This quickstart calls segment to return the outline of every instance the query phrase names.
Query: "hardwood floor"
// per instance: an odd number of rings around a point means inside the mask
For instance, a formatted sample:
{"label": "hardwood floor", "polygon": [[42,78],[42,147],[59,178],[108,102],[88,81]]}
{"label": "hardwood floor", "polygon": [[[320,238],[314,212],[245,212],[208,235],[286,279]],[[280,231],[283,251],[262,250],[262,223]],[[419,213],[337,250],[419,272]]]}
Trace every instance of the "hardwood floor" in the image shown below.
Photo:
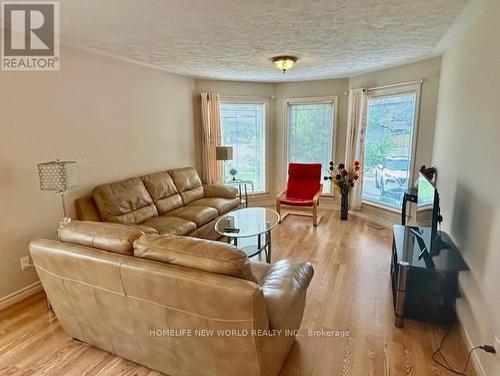
{"label": "hardwood floor", "polygon": [[[331,329],[348,332],[350,335],[337,337],[305,336],[298,337],[287,358],[280,375],[314,376],[333,375],[453,375],[431,361],[431,355],[444,331],[433,325],[406,320],[404,329],[395,329],[389,278],[391,231],[372,228],[364,220],[351,216],[347,222],[338,220],[339,211],[325,211],[318,227],[313,229],[310,218],[290,216],[273,231],[273,261],[284,258],[303,259],[313,262],[315,274],[308,292],[308,298],[302,325],[303,329]],[[38,294],[0,312],[0,376],[55,375],[161,375],[143,367],[73,340],[63,332],[54,314],[47,310],[44,294]],[[450,364],[460,369],[465,363],[466,351],[459,332],[455,328],[445,343],[444,351]],[[467,375],[475,375],[470,365]]]}

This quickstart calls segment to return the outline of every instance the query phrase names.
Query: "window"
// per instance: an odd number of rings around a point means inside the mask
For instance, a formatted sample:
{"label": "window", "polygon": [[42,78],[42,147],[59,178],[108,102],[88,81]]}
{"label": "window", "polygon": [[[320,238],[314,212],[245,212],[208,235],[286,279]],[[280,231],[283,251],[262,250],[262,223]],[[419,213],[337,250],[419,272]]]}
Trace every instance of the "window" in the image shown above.
{"label": "window", "polygon": [[[288,132],[286,150],[287,148],[287,163],[285,169],[290,162],[321,163],[324,174],[328,173],[329,162],[333,160],[333,156],[335,128],[335,98],[317,98],[304,100],[296,99],[288,101],[288,111],[287,128]],[[324,186],[323,193],[332,193],[332,188],[329,181],[322,181]]]}
{"label": "window", "polygon": [[406,89],[395,92],[378,92],[369,93],[368,102],[363,171],[364,171],[362,195],[363,202],[369,203],[392,209],[401,210],[404,191],[411,183],[412,167],[416,116],[419,96],[419,88]]}
{"label": "window", "polygon": [[221,144],[227,146],[233,146],[233,160],[224,162],[224,179],[230,179],[229,170],[234,169],[237,171],[236,178],[253,181],[255,192],[266,192],[265,143],[265,103],[241,103],[222,101],[220,105],[221,121]]}

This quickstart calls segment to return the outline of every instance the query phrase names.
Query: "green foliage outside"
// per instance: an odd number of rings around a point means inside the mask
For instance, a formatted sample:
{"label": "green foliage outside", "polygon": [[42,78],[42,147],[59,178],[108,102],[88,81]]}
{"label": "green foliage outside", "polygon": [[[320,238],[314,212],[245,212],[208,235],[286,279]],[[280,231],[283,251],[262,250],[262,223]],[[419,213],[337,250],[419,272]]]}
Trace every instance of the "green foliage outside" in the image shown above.
{"label": "green foliage outside", "polygon": [[[234,146],[233,153],[233,160],[225,163],[226,177],[230,168],[234,168],[238,171],[237,178],[252,180],[257,191],[264,189],[265,162],[264,128],[262,121],[263,113],[260,106],[248,104],[237,104],[221,103],[221,131],[222,145]],[[331,158],[332,142],[332,119],[333,113],[331,103],[309,104],[291,105],[289,113],[290,134],[289,145],[289,159],[293,162],[301,162],[322,163],[325,175],[328,171],[328,164]],[[324,190],[329,191],[329,181],[326,185]]]}
{"label": "green foliage outside", "polygon": [[[289,106],[289,135],[288,150],[290,163],[291,162],[322,163],[323,174],[327,175],[332,153],[332,120],[333,113],[331,103],[317,103],[315,104],[293,104]],[[323,181],[323,192],[330,192],[330,181]]]}
{"label": "green foliage outside", "polygon": [[332,117],[331,104],[309,104],[305,105],[291,105],[289,112],[289,155],[290,161],[316,163],[321,162],[324,166],[328,163],[332,148],[332,138],[331,131]]}
{"label": "green foliage outside", "polygon": [[363,199],[397,209],[401,209],[401,202],[404,190],[398,184],[387,184],[382,188],[380,180],[376,181],[376,167],[384,163],[384,157],[395,156],[404,156],[410,158],[411,154],[411,144],[415,111],[416,95],[413,91],[394,95],[374,96],[370,97],[368,101],[367,123],[365,136],[364,163],[362,171],[364,178],[362,190]]}
{"label": "green foliage outside", "polygon": [[369,100],[368,107],[365,142],[364,169],[367,171],[373,170],[376,166],[383,163],[384,156],[395,155],[410,155],[410,145],[416,99],[414,94],[397,95],[378,97],[374,97]]}
{"label": "green foliage outside", "polygon": [[264,138],[263,115],[262,106],[251,104],[223,104],[221,106],[221,141],[222,145],[233,146],[233,160],[225,162],[225,168],[226,178],[230,177],[228,172],[232,167],[237,170],[236,178],[253,181],[255,191],[260,191],[264,190],[265,176],[265,149]]}
{"label": "green foliage outside", "polygon": [[393,150],[394,146],[394,141],[392,136],[388,134],[384,134],[379,142],[373,143],[366,143],[365,150],[365,169],[369,170],[374,168],[378,165],[383,163],[384,156],[390,153],[389,152]]}

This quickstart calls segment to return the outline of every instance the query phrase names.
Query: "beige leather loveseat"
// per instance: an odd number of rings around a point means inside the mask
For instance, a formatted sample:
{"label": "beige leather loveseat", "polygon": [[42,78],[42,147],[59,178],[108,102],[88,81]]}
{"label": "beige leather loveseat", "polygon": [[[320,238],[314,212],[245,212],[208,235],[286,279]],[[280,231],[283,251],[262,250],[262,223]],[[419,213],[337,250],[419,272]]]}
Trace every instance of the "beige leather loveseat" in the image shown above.
{"label": "beige leather loveseat", "polygon": [[282,260],[273,264],[251,263],[243,252],[228,244],[200,239],[170,235],[147,235],[137,228],[111,223],[73,221],[62,225],[59,230],[60,241],[38,240],[31,242],[30,249],[34,264],[47,295],[64,330],[74,338],[169,375],[217,375],[230,376],[277,375],[294,339],[293,331],[299,328],[303,313],[307,288],[314,272],[310,263]]}
{"label": "beige leather loveseat", "polygon": [[190,166],[127,179],[122,181],[101,185],[94,189],[91,197],[84,197],[76,200],[76,213],[79,220],[101,221],[127,224],[140,227],[144,232],[153,233],[193,236],[208,239],[216,239],[220,236],[215,232],[214,225],[219,216],[238,207],[240,203],[235,188],[221,185],[203,185],[196,170]]}

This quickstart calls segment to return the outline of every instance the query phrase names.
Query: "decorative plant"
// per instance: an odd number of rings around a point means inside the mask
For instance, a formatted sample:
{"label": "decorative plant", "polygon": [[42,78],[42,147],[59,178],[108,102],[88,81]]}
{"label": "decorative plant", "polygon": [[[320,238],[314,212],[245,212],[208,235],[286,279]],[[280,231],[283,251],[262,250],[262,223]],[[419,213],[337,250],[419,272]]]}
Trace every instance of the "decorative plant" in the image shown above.
{"label": "decorative plant", "polygon": [[232,180],[236,180],[237,170],[235,168],[231,168],[229,171],[229,173],[232,177]]}
{"label": "decorative plant", "polygon": [[354,186],[360,175],[360,162],[356,160],[348,170],[343,163],[336,165],[332,162],[328,163],[330,164],[329,171],[330,169],[330,175],[324,177],[324,180],[331,180],[336,188],[340,191],[342,195],[347,195]]}
{"label": "decorative plant", "polygon": [[341,219],[347,219],[348,207],[348,195],[351,190],[354,186],[360,175],[360,162],[356,161],[348,168],[342,163],[336,165],[331,160],[329,168],[330,172],[329,176],[325,176],[323,180],[331,180],[335,187],[340,191],[341,195]]}

